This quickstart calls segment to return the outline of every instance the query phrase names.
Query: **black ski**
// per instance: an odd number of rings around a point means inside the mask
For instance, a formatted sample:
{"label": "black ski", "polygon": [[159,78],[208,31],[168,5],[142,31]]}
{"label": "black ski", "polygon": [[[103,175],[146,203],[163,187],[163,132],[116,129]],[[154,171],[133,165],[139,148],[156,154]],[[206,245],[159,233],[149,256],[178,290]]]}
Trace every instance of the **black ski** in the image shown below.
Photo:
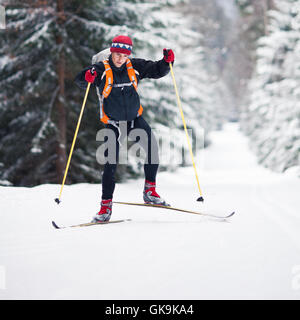
{"label": "black ski", "polygon": [[112,203],[126,205],[139,206],[150,207],[167,209],[181,212],[199,215],[215,218],[220,219],[227,219],[233,216],[235,213],[234,211],[229,214],[226,216],[220,216],[208,213],[202,212],[193,211],[189,210],[181,209],[169,206],[158,205],[143,203],[124,202],[119,202],[115,201]]}
{"label": "black ski", "polygon": [[113,220],[105,222],[98,222],[94,223],[94,222],[78,224],[74,225],[66,226],[59,226],[54,222],[56,221],[52,221],[52,224],[54,228],[59,229],[67,228],[82,227],[97,225],[103,225],[115,223],[119,223],[127,221],[132,221],[129,219],[122,219],[120,220]]}

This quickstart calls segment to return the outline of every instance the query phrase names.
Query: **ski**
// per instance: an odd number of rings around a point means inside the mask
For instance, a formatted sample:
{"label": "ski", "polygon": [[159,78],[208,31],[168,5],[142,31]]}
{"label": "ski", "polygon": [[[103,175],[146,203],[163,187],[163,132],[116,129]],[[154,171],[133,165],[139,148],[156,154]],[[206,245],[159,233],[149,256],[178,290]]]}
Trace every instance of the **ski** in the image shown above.
{"label": "ski", "polygon": [[54,228],[59,229],[70,228],[79,227],[83,227],[97,225],[103,225],[115,223],[119,223],[129,221],[131,221],[131,219],[123,219],[119,220],[114,220],[103,222],[92,222],[79,224],[67,226],[58,226],[55,221],[52,221],[52,224]]}
{"label": "ski", "polygon": [[229,214],[225,216],[220,216],[208,213],[202,212],[193,211],[189,210],[182,209],[169,206],[157,205],[144,203],[124,202],[113,201],[114,204],[130,205],[135,206],[139,206],[150,207],[159,208],[177,211],[187,213],[205,216],[220,219],[227,219],[231,217],[235,214],[235,211],[234,211]]}

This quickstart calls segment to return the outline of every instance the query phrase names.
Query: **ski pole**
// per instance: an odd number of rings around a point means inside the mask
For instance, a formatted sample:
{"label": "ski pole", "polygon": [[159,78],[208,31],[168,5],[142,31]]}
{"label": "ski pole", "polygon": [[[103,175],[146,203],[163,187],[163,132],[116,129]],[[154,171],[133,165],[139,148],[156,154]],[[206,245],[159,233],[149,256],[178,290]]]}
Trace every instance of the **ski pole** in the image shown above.
{"label": "ski pole", "polygon": [[55,201],[58,205],[61,201],[61,196],[62,192],[65,182],[69,167],[74,147],[78,132],[80,124],[85,106],[87,98],[91,83],[89,82],[87,86],[87,87],[81,110],[78,121],[74,136],[67,163],[63,179],[59,195],[59,197],[55,199]]}
{"label": "ski pole", "polygon": [[199,190],[200,197],[196,200],[199,201],[204,201],[201,190],[199,180],[195,163],[193,153],[192,148],[189,137],[186,124],[182,107],[180,98],[179,96],[175,78],[173,70],[172,63],[170,62],[169,64],[172,77],[175,90],[177,99],[177,103],[179,108],[183,123],[188,143],[189,150],[191,157],[194,169],[195,175],[197,181],[197,185]]}

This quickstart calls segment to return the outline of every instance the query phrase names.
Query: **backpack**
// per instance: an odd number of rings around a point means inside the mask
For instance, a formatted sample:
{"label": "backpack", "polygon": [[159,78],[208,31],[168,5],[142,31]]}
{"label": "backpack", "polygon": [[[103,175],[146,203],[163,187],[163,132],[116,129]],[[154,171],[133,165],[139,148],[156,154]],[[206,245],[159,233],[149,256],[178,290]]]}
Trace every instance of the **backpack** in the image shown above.
{"label": "backpack", "polygon": [[[113,122],[104,112],[103,104],[104,98],[108,97],[111,91],[113,86],[118,87],[131,86],[132,84],[137,92],[138,83],[136,75],[136,71],[134,70],[130,59],[127,59],[126,64],[128,74],[130,81],[129,83],[117,84],[113,85],[113,73],[108,60],[110,53],[110,48],[101,51],[92,57],[92,64],[103,62],[105,69],[101,77],[101,81],[106,75],[106,83],[101,94],[99,88],[100,87],[96,86],[96,90],[99,101],[100,107],[100,119],[103,123],[107,124]],[[143,107],[140,105],[137,116],[141,115],[143,111]]]}

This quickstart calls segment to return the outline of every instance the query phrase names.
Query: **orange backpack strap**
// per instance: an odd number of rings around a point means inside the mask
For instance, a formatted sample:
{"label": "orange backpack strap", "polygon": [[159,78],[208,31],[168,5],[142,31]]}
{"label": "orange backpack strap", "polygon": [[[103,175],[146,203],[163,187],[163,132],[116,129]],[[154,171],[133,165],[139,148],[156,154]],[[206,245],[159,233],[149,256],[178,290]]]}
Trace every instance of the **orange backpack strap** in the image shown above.
{"label": "orange backpack strap", "polygon": [[113,74],[109,64],[107,60],[104,60],[103,62],[105,69],[101,78],[101,81],[106,74],[106,82],[101,95],[98,88],[97,89],[97,94],[99,98],[100,106],[100,119],[103,123],[107,124],[109,119],[105,113],[104,111],[103,102],[104,97],[108,97],[112,88],[113,78]]}
{"label": "orange backpack strap", "polygon": [[[102,122],[106,124],[109,123],[109,119],[107,115],[105,114],[103,106],[103,99],[108,97],[111,92],[113,85],[113,73],[108,61],[109,60],[104,60],[103,63],[105,68],[105,72],[106,80],[104,88],[102,92],[100,111],[100,117]],[[127,59],[126,64],[128,76],[130,80],[136,91],[138,86],[137,78],[130,59]],[[143,108],[140,104],[140,106],[137,117],[141,115],[143,111]]]}
{"label": "orange backpack strap", "polygon": [[[137,79],[135,71],[133,67],[130,59],[127,59],[126,66],[127,66],[127,70],[129,78],[136,91],[137,91],[138,85]],[[143,107],[140,105],[138,112],[138,116],[142,116],[141,115],[143,112]]]}
{"label": "orange backpack strap", "polygon": [[113,83],[113,73],[108,61],[109,60],[104,60],[103,62],[105,69],[106,81],[102,94],[105,97],[103,98],[107,98],[109,95],[112,89]]}
{"label": "orange backpack strap", "polygon": [[130,59],[127,59],[126,66],[127,66],[127,70],[130,81],[133,85],[136,90],[137,90],[138,85],[136,76],[135,71],[133,68],[132,64]]}
{"label": "orange backpack strap", "polygon": [[105,73],[106,78],[106,82],[104,88],[100,97],[100,119],[103,123],[107,124],[109,120],[108,116],[105,114],[103,104],[103,99],[108,97],[112,89],[113,81],[113,73],[108,61],[109,60],[104,60],[103,62],[105,69],[105,71],[103,75],[103,77]]}

